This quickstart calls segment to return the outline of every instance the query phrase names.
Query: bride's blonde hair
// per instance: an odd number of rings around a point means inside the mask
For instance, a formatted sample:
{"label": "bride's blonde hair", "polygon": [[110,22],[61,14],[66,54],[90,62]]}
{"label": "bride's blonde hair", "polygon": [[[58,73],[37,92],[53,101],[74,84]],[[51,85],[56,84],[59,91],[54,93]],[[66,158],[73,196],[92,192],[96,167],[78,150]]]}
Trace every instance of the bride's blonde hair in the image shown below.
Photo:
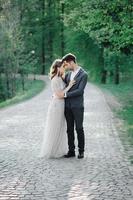
{"label": "bride's blonde hair", "polygon": [[50,74],[49,72],[50,79],[53,79],[56,74],[57,76],[58,71],[58,67],[59,69],[62,65],[62,60],[60,59],[56,59],[52,64],[50,68]]}

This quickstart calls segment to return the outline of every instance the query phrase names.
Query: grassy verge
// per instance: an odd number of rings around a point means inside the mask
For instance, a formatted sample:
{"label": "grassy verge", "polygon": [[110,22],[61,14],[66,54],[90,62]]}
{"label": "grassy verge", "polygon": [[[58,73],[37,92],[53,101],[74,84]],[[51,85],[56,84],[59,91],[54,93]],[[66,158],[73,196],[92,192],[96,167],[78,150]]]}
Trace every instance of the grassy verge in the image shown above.
{"label": "grassy verge", "polygon": [[[124,121],[124,127],[126,131],[125,138],[124,138],[133,147],[133,83],[131,80],[130,82],[122,83],[121,83],[118,85],[111,84],[101,85],[102,84],[98,85],[106,94],[106,91],[110,92],[111,94],[115,96],[117,100],[121,103],[122,107],[121,109],[115,109],[115,112],[118,117]],[[131,156],[131,161],[133,164],[133,156]]]}
{"label": "grassy verge", "polygon": [[25,85],[25,91],[22,90],[22,86],[20,80],[18,79],[16,96],[10,99],[5,100],[7,101],[0,102],[0,108],[1,108],[15,104],[31,98],[36,95],[43,90],[45,85],[44,81],[40,80],[26,80]]}

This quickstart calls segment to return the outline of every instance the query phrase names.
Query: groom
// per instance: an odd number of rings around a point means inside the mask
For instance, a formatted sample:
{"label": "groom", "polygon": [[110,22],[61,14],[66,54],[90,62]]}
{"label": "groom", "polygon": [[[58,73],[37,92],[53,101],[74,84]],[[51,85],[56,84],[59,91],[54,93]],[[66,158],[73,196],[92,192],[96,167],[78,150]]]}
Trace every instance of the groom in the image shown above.
{"label": "groom", "polygon": [[75,55],[69,53],[62,58],[62,62],[65,64],[65,68],[69,70],[70,70],[65,76],[64,80],[67,86],[71,80],[75,79],[75,85],[73,85],[71,89],[66,93],[60,92],[60,98],[65,98],[65,114],[67,125],[68,145],[69,149],[68,153],[64,156],[65,158],[74,157],[75,157],[75,149],[74,138],[75,140],[74,131],[74,126],[75,124],[77,134],[78,144],[78,148],[79,152],[78,157],[80,159],[84,157],[84,153],[85,139],[83,126],[84,110],[84,90],[87,83],[87,79],[88,77],[87,72],[84,71],[82,67],[81,67],[77,64]]}

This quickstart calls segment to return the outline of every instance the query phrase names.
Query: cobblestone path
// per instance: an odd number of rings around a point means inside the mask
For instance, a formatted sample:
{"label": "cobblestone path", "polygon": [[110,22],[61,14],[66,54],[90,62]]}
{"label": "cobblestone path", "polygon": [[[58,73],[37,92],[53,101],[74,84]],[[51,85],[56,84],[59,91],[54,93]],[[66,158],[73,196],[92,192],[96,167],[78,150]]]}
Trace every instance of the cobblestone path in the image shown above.
{"label": "cobblestone path", "polygon": [[53,159],[47,160],[37,157],[39,152],[42,139],[48,105],[51,97],[50,85],[48,81],[47,86],[41,93],[29,100],[0,110],[0,200],[18,200],[83,200],[133,200],[133,174],[128,160],[123,147],[117,133],[114,123],[114,117],[101,91],[95,86],[89,83],[88,84],[85,91],[85,117],[84,122],[86,141],[86,148],[85,157],[82,161],[76,158],[66,159]]}

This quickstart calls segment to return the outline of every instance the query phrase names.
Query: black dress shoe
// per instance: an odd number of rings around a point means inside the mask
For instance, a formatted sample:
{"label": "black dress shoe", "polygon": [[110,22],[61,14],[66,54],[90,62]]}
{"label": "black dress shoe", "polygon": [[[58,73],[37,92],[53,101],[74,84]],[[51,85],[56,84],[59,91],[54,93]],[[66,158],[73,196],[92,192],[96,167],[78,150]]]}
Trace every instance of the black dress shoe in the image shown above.
{"label": "black dress shoe", "polygon": [[64,158],[76,157],[75,156],[75,152],[68,152],[65,156],[64,154]]}
{"label": "black dress shoe", "polygon": [[84,158],[84,153],[79,153],[78,155],[78,159],[80,159]]}

